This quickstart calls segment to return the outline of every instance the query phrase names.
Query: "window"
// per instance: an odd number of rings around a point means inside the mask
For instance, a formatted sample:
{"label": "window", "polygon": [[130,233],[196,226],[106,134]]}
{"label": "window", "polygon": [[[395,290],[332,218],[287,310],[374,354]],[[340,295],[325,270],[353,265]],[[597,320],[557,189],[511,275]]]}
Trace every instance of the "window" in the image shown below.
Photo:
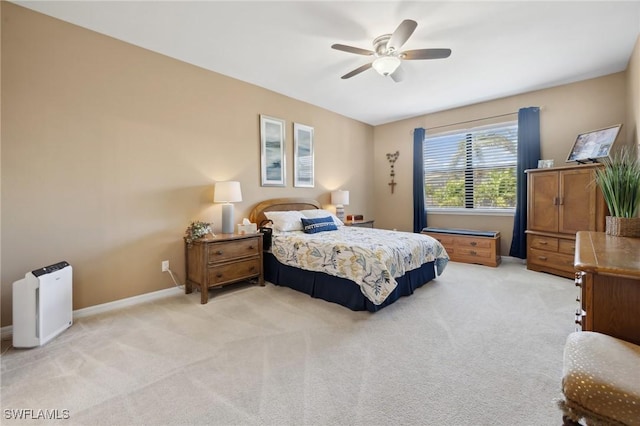
{"label": "window", "polygon": [[425,189],[425,206],[428,210],[441,209],[514,209],[516,204],[517,137],[518,129],[517,121],[441,134],[426,137],[423,146]]}

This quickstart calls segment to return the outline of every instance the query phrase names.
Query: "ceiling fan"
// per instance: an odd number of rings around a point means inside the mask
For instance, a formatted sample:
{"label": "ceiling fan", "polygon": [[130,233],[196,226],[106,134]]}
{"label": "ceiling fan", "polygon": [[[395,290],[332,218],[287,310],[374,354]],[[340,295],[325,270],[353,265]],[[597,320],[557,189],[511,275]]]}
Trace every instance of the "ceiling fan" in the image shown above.
{"label": "ceiling fan", "polygon": [[363,65],[344,75],[340,78],[345,79],[350,78],[373,67],[380,75],[390,77],[396,82],[403,81],[404,73],[400,65],[402,60],[414,60],[437,59],[448,58],[451,54],[451,49],[440,48],[434,49],[421,49],[402,51],[400,49],[414,32],[417,26],[416,22],[412,20],[403,20],[392,34],[385,34],[378,37],[373,40],[373,51],[345,45],[341,44],[334,44],[330,47],[337,50],[368,56],[375,56],[373,62]]}

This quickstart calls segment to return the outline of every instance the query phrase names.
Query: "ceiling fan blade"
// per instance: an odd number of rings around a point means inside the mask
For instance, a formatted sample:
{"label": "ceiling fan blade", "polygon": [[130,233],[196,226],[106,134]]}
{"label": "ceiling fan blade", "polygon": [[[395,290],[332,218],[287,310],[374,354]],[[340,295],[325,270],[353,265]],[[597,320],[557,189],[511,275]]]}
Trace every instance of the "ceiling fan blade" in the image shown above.
{"label": "ceiling fan blade", "polygon": [[401,22],[401,23],[393,33],[390,38],[387,44],[387,50],[393,50],[398,51],[401,47],[409,38],[417,27],[417,23],[412,20],[405,20]]}
{"label": "ceiling fan blade", "polygon": [[349,53],[353,53],[368,56],[370,56],[374,54],[374,52],[369,50],[359,48],[340,44],[333,44],[331,47],[334,49],[347,52]]}
{"label": "ceiling fan blade", "polygon": [[402,52],[399,56],[403,59],[410,60],[437,59],[448,58],[451,54],[451,49],[418,49],[416,50],[410,50]]}
{"label": "ceiling fan blade", "polygon": [[397,83],[403,81],[405,76],[405,74],[404,69],[400,65],[393,73],[389,75],[393,81]]}
{"label": "ceiling fan blade", "polygon": [[343,79],[347,79],[352,77],[371,68],[373,63],[369,63],[359,67],[352,71],[346,74],[341,77]]}

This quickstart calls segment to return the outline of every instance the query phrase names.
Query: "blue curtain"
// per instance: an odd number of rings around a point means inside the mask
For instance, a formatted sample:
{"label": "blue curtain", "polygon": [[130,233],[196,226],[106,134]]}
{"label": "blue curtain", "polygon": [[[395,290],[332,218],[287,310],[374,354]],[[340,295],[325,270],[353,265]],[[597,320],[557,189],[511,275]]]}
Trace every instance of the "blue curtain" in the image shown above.
{"label": "blue curtain", "polygon": [[425,128],[416,128],[414,131],[413,154],[413,191],[414,213],[414,218],[413,231],[417,233],[421,232],[422,229],[427,226],[424,191],[424,171],[423,148],[423,144],[425,136]]}
{"label": "blue curtain", "polygon": [[525,231],[527,227],[527,178],[524,172],[527,169],[536,168],[538,160],[540,159],[540,128],[539,107],[529,107],[520,109],[518,113],[518,140],[517,187],[516,210],[514,220],[513,235],[509,255],[523,259],[526,259],[526,236]]}

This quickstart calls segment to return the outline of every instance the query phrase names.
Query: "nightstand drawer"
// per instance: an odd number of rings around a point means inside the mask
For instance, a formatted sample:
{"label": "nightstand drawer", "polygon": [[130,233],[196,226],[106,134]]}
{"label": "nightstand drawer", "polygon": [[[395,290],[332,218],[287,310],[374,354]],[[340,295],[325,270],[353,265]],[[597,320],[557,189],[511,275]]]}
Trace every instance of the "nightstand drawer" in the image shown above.
{"label": "nightstand drawer", "polygon": [[261,249],[257,239],[248,239],[244,240],[236,240],[233,244],[225,243],[213,243],[209,249],[208,260],[209,263],[219,263],[240,258],[252,256],[259,256]]}
{"label": "nightstand drawer", "polygon": [[236,281],[241,279],[259,275],[260,273],[260,259],[256,258],[234,263],[212,267],[208,270],[209,278],[209,285],[217,285],[225,282]]}

